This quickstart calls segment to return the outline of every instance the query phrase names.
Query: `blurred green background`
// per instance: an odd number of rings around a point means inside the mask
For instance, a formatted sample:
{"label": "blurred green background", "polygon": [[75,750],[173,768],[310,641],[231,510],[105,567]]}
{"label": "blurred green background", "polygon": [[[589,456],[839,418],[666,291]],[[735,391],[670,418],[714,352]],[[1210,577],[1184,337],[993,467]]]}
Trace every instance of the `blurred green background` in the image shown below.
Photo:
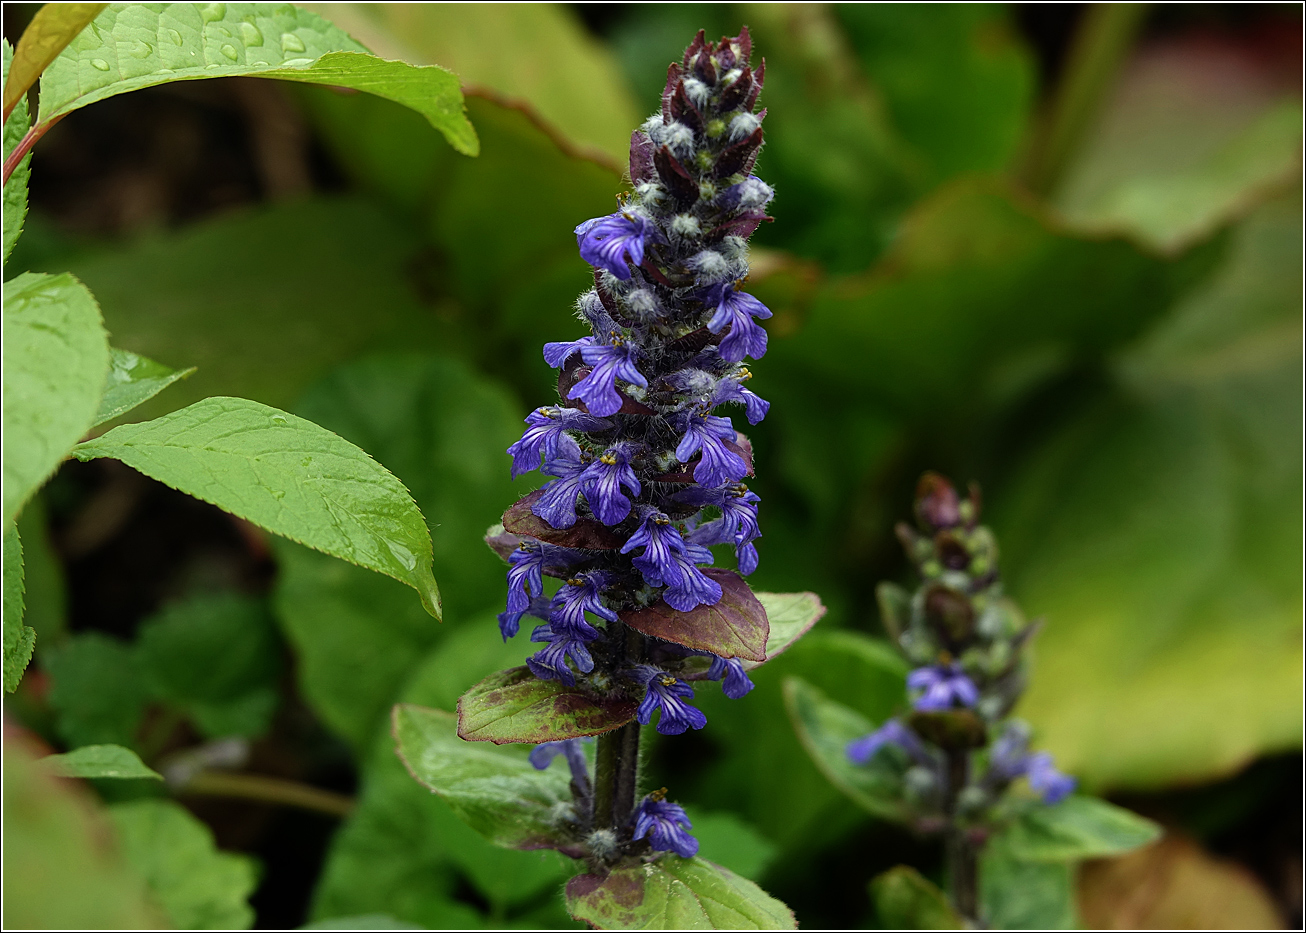
{"label": "blurred green background", "polygon": [[[938,873],[935,848],[856,813],[807,760],[786,720],[778,684],[796,672],[848,706],[874,708],[873,685],[847,664],[846,631],[881,634],[873,585],[907,573],[892,533],[924,468],[981,484],[1011,593],[1044,622],[1023,714],[1064,771],[1169,825],[1171,840],[1122,864],[1088,865],[1081,874],[1081,918],[1089,926],[1235,926],[1301,922],[1301,10],[1290,6],[618,5],[308,4],[383,56],[448,66],[463,80],[482,155],[460,157],[417,115],[374,97],[246,79],[182,83],[119,97],[71,115],[40,141],[32,167],[32,216],[10,262],[12,272],[72,270],[98,297],[115,345],[197,373],[131,416],[141,420],[209,395],[237,395],[292,409],[362,446],[408,484],[430,524],[447,622],[437,627],[404,586],[262,533],[109,461],[66,465],[21,522],[38,661],[5,711],[54,748],[120,741],[159,767],[233,735],[246,739],[237,769],[334,791],[349,815],[215,795],[182,797],[223,848],[255,857],[238,868],[207,847],[195,923],[272,926],[377,914],[418,926],[572,927],[557,892],[566,868],[554,857],[492,849],[408,776],[392,753],[385,713],[398,700],[449,708],[467,685],[529,653],[524,640],[501,646],[493,620],[504,599],[503,566],[479,538],[537,477],[510,482],[505,454],[527,412],[557,396],[539,345],[581,335],[572,304],[590,276],[575,250],[574,225],[613,209],[630,131],[656,104],[667,66],[700,28],[717,37],[747,23],[766,62],[766,145],[755,172],[776,188],[775,221],[758,231],[750,289],[773,309],[770,348],[751,386],[774,406],[754,440],[763,526],[756,589],[818,591],[831,611],[804,643],[762,671],[744,702],[701,691],[708,729],[653,743],[648,780],[689,806],[706,855],[758,880],[812,927],[874,926],[864,885],[874,873],[901,861]],[[5,36],[16,40],[32,5],[5,5]],[[99,787],[110,799],[164,791]]]}

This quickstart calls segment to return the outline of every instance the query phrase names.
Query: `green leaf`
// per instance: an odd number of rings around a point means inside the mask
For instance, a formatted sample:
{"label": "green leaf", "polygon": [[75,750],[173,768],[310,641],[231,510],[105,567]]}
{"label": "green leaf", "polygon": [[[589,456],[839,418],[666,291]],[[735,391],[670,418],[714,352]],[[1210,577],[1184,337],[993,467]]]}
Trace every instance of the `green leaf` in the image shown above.
{"label": "green leaf", "polygon": [[124,857],[102,808],[83,790],[53,777],[37,763],[31,749],[9,736],[4,746],[4,845],[8,855],[3,860],[3,926],[11,929],[133,929],[166,927],[166,920],[151,902],[144,880]]}
{"label": "green leaf", "polygon": [[1150,248],[1173,254],[1206,237],[1300,176],[1302,109],[1298,94],[1282,95],[1263,63],[1254,59],[1213,67],[1209,56],[1186,49],[1187,54],[1141,54],[1121,78],[1114,95],[1052,200],[1061,213],[1075,228],[1098,234],[1123,232]]}
{"label": "green leaf", "polygon": [[108,4],[57,3],[43,5],[32,18],[21,37],[14,57],[13,78],[9,78],[9,63],[7,54],[3,95],[3,109],[7,113],[21,101],[25,101],[26,93],[55,58]]}
{"label": "green leaf", "polygon": [[117,745],[89,745],[67,753],[47,756],[39,760],[51,773],[68,778],[107,778],[130,779],[147,778],[163,780],[162,775],[147,767],[133,750]]}
{"label": "green leaf", "polygon": [[108,809],[127,860],[145,877],[151,893],[178,929],[248,929],[254,921],[254,912],[247,902],[257,883],[256,864],[248,857],[216,850],[211,830],[178,803],[166,800],[140,800],[113,805]]}
{"label": "green leaf", "polygon": [[43,651],[42,663],[51,680],[48,701],[56,714],[56,731],[69,744],[76,747],[99,744],[133,745],[135,732],[148,697],[143,669],[133,648],[100,632],[77,634],[53,651]]}
{"label": "green leaf", "polygon": [[797,925],[792,912],[753,883],[703,859],[666,856],[650,863],[614,869],[606,878],[584,873],[571,879],[566,886],[567,907],[572,916],[598,929],[797,929]]}
{"label": "green leaf", "polygon": [[21,537],[23,581],[23,604],[22,621],[33,629],[43,650],[59,644],[66,635],[67,591],[62,562],[55,553],[51,539],[43,493],[39,494],[24,507],[16,526]]}
{"label": "green leaf", "polygon": [[1052,433],[992,499],[992,522],[1003,548],[1007,588],[1031,616],[1045,617],[1031,683],[1021,707],[1062,769],[1079,777],[1087,788],[1167,786],[1177,780],[1208,780],[1233,772],[1260,754],[1301,745],[1301,612],[1299,507],[1301,502],[1301,295],[1299,278],[1284,272],[1300,260],[1300,202],[1294,197],[1264,206],[1235,232],[1224,265],[1120,358],[1108,393]]}
{"label": "green leaf", "polygon": [[1075,863],[1066,862],[1033,862],[1021,860],[1011,855],[1006,844],[1006,833],[1000,833],[988,841],[981,853],[979,874],[981,910],[985,925],[992,929],[1020,929],[1041,930],[1074,929],[1079,927],[1076,909]]}
{"label": "green leaf", "polygon": [[865,765],[856,764],[849,759],[846,751],[848,743],[871,732],[875,726],[855,711],[833,701],[799,677],[791,677],[784,681],[785,698],[791,720],[805,749],[828,779],[845,794],[873,815],[888,819],[905,820],[909,811],[901,796],[903,784],[901,772],[885,762],[883,756],[878,755]]}
{"label": "green leaf", "polygon": [[[757,592],[753,594],[765,609],[769,628],[765,646],[765,660],[770,661],[787,650],[813,627],[826,614],[826,608],[816,594],[811,592],[789,593],[769,593]],[[757,664],[744,661],[745,668],[752,669]]]}
{"label": "green leaf", "polygon": [[431,573],[431,544],[425,521],[403,485],[364,451],[315,424],[247,399],[212,398],[150,422],[120,426],[74,450],[81,461],[109,455],[168,485],[209,502],[273,532],[345,560],[392,577],[415,588],[429,614],[440,619],[439,593]]}
{"label": "green leaf", "polygon": [[630,133],[647,108],[636,106],[621,76],[614,55],[588,31],[571,10],[555,6],[527,4],[490,8],[477,5],[394,5],[388,6],[322,4],[310,5],[387,57],[442,65],[455,71],[466,87],[531,108],[537,118],[582,152],[592,151],[620,164],[627,159]]}
{"label": "green leaf", "polygon": [[24,625],[24,574],[23,549],[18,530],[13,523],[7,523],[3,533],[3,684],[5,693],[14,693],[34,652],[36,633],[31,627]]}
{"label": "green leaf", "polygon": [[[10,254],[21,233],[28,209],[28,190],[31,156],[30,150],[18,164],[3,188],[3,253],[0,262],[7,263]],[[3,127],[3,156],[6,161],[30,128],[30,120],[26,96],[22,95]],[[7,87],[12,55],[12,50],[7,40],[0,40],[2,46],[4,79]],[[61,5],[46,5],[50,10]]]}
{"label": "green leaf", "polygon": [[569,687],[559,682],[541,680],[523,666],[493,674],[469,690],[458,701],[458,736],[472,742],[513,743],[540,743],[570,738],[598,735],[618,728],[634,720],[638,705],[637,701],[621,697],[596,697],[586,693],[580,686]]}
{"label": "green leaf", "polygon": [[372,914],[331,918],[302,925],[297,929],[306,930],[328,930],[332,929],[351,930],[422,930],[428,928],[403,922],[387,914]]}
{"label": "green leaf", "polygon": [[71,274],[53,275],[26,273],[4,284],[3,345],[4,521],[11,522],[31,494],[42,484],[93,423],[109,362],[109,351],[99,309],[90,293]]}
{"label": "green leaf", "polygon": [[1011,857],[1025,861],[1039,862],[1080,860],[1121,854],[1159,839],[1162,831],[1158,825],[1129,811],[1094,797],[1072,795],[1054,806],[1036,806],[1022,816],[1005,831],[1005,847]]}
{"label": "green leaf", "polygon": [[567,832],[565,820],[571,804],[570,776],[559,769],[536,770],[527,759],[528,749],[514,746],[496,748],[467,742],[458,737],[455,718],[451,713],[403,704],[395,706],[393,726],[397,750],[414,778],[441,796],[462,819],[496,844],[510,848],[528,849],[559,846]]}
{"label": "green leaf", "polygon": [[[519,407],[502,387],[457,360],[434,356],[384,354],[345,365],[309,391],[295,411],[371,452],[407,485],[425,514],[440,518],[432,531],[433,565],[439,580],[450,582],[443,595],[450,624],[480,619],[485,606],[503,605],[503,564],[481,544],[486,516],[497,515],[521,487],[510,479],[505,448],[521,435]],[[442,634],[395,583],[292,545],[278,543],[279,572],[275,608],[297,654],[300,689],[325,722],[359,748],[368,748],[377,729],[384,727],[403,681]],[[488,643],[498,641],[493,620],[486,629]],[[452,709],[457,692],[445,704]]]}
{"label": "green leaf", "polygon": [[760,663],[765,660],[769,631],[766,611],[744,581],[734,572],[718,569],[709,569],[704,572],[722,587],[722,598],[714,605],[699,605],[687,612],[675,610],[662,599],[644,609],[620,614],[623,622],[645,635],[730,658],[736,657]]}
{"label": "green leaf", "polygon": [[170,606],[142,624],[138,632],[137,652],[154,695],[185,711],[205,737],[214,738],[236,735],[255,737],[266,731],[278,703],[279,647],[269,613],[263,601],[232,594],[198,596]]}
{"label": "green leaf", "polygon": [[110,368],[93,427],[103,424],[132,409],[156,395],[174,382],[187,377],[195,371],[194,366],[184,370],[174,370],[146,358],[130,352],[110,347]]}
{"label": "green leaf", "polygon": [[943,891],[912,867],[900,865],[874,878],[870,884],[870,895],[882,928],[908,930],[945,929],[965,929],[966,925],[954,909]]}
{"label": "green leaf", "polygon": [[72,41],[49,66],[41,79],[39,123],[46,123],[87,105],[126,92],[174,81],[239,76],[261,77],[352,88],[393,100],[419,111],[460,153],[476,155],[476,134],[465,116],[457,76],[438,66],[419,67],[378,59],[338,28],[314,14],[294,6],[250,3],[210,4],[112,4]]}

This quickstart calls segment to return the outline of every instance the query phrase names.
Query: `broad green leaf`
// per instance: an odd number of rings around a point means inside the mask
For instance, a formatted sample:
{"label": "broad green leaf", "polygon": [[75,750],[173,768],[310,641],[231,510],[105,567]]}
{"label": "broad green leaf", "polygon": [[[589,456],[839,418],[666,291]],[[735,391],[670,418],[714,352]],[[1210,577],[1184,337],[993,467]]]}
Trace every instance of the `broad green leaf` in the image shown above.
{"label": "broad green leaf", "polygon": [[[818,595],[809,592],[795,593],[770,593],[756,592],[755,596],[765,609],[769,628],[765,649],[765,659],[770,661],[785,651],[810,630],[827,612]],[[744,662],[744,666],[751,669],[755,664]]]}
{"label": "broad green leaf", "polygon": [[32,656],[37,633],[24,623],[24,559],[22,543],[16,525],[7,522],[3,534],[3,687],[7,694],[15,691]]}
{"label": "broad green leaf", "polygon": [[43,651],[60,643],[66,635],[67,589],[62,562],[55,552],[51,538],[43,494],[38,493],[23,509],[17,524],[22,546],[23,592],[22,622],[34,630]]}
{"label": "broad green leaf", "polygon": [[147,767],[135,753],[129,749],[118,745],[88,745],[63,754],[50,755],[40,759],[41,763],[51,773],[61,777],[72,778],[163,779],[162,775]]}
{"label": "broad green leaf", "polygon": [[96,416],[94,427],[107,422],[132,409],[156,395],[174,382],[187,377],[195,371],[194,366],[184,370],[174,370],[131,352],[111,347],[109,372]]}
{"label": "broad green leaf", "polygon": [[402,704],[395,707],[393,725],[397,750],[415,779],[440,795],[462,819],[499,846],[528,849],[562,845],[568,831],[563,814],[571,807],[570,776],[558,769],[536,770],[527,759],[528,749],[516,746],[492,747],[459,739],[454,715],[446,712]]}
{"label": "broad green leaf", "polygon": [[27,26],[15,51],[12,81],[7,55],[3,91],[3,110],[7,114],[25,97],[28,90],[52,61],[108,4],[66,3],[49,3],[38,9]]}
{"label": "broad green leaf", "polygon": [[50,65],[41,78],[39,122],[43,124],[92,103],[126,92],[174,81],[237,76],[249,76],[353,88],[390,99],[419,111],[460,153],[476,155],[476,134],[464,115],[457,76],[438,66],[419,67],[375,58],[339,28],[308,11],[293,6],[250,3],[208,4],[175,3],[171,4],[112,4],[69,44]]}
{"label": "broad green leaf", "polygon": [[877,756],[865,765],[856,764],[849,759],[846,751],[848,743],[871,732],[876,726],[856,712],[830,700],[801,678],[791,677],[784,682],[785,697],[791,721],[808,753],[831,782],[867,811],[881,818],[903,820],[909,813],[901,795],[903,785],[901,773],[884,762],[882,756]]}
{"label": "broad green leaf", "polygon": [[906,930],[949,929],[964,929],[966,925],[950,903],[944,891],[924,877],[914,868],[900,865],[874,878],[870,884],[870,895],[882,928]]}
{"label": "broad green leaf", "polygon": [[992,521],[1003,547],[1008,589],[1030,615],[1045,617],[1031,683],[1021,708],[1061,767],[1094,789],[1112,786],[1153,787],[1229,774],[1262,753],[1299,746],[1301,739],[1301,420],[1301,291],[1294,270],[1300,262],[1300,202],[1294,197],[1264,206],[1234,233],[1226,264],[1124,355],[1114,369],[1111,393],[1066,422],[1028,458],[993,502]]}
{"label": "broad green leaf", "polygon": [[422,516],[403,485],[364,451],[311,422],[250,400],[214,397],[150,422],[121,426],[74,449],[79,460],[111,456],[156,479],[290,539],[404,582],[416,589],[428,613],[440,619],[439,593],[430,570],[430,537]]}
{"label": "broad green leaf", "polygon": [[[341,368],[309,391],[295,411],[371,452],[409,487],[424,513],[440,519],[432,530],[433,566],[439,579],[450,583],[442,593],[451,625],[481,617],[484,608],[503,604],[504,565],[480,543],[487,516],[497,516],[525,487],[510,480],[505,448],[521,435],[519,408],[502,387],[460,362],[444,356],[388,355],[368,358]],[[297,654],[300,689],[324,721],[358,748],[368,748],[376,730],[384,725],[404,679],[441,635],[398,584],[292,545],[277,543],[280,570],[275,598],[276,611]],[[500,640],[492,621],[485,630],[487,644]],[[457,692],[446,703],[453,709]]]}
{"label": "broad green leaf", "polygon": [[175,801],[154,799],[115,804],[108,809],[126,858],[145,878],[154,900],[162,907],[174,926],[180,929],[247,929],[253,924],[254,912],[247,902],[257,883],[256,865],[250,857],[217,851],[211,830]]}
{"label": "broad green leaf", "polygon": [[1080,860],[1124,853],[1154,841],[1161,836],[1161,828],[1153,822],[1098,798],[1073,795],[1053,806],[1036,806],[1024,814],[1005,831],[1005,850],[1012,858],[1034,862],[1050,862]]}
{"label": "broad green leaf", "polygon": [[387,914],[372,914],[331,918],[302,925],[297,929],[308,930],[329,930],[333,929],[350,930],[420,930],[428,928],[402,922]]}
{"label": "broad green leaf", "polygon": [[184,711],[205,737],[214,738],[236,735],[255,737],[267,730],[279,700],[278,683],[280,649],[268,610],[262,601],[232,594],[197,596],[170,606],[139,626],[136,651],[153,695]]}
{"label": "broad green leaf", "polygon": [[42,484],[93,423],[109,362],[109,351],[99,309],[92,295],[71,274],[53,275],[26,273],[4,284],[3,332],[4,522],[12,522],[25,501]]}
{"label": "broad green leaf", "polygon": [[792,911],[751,882],[700,858],[685,859],[666,855],[653,862],[616,869],[603,878],[588,873],[571,879],[566,886],[567,906],[573,917],[599,929],[797,929]]}
{"label": "broad green leaf", "polygon": [[124,856],[101,806],[84,790],[52,777],[36,760],[32,750],[8,736],[4,749],[4,881],[3,924],[6,929],[121,929],[162,928],[168,924],[152,902],[144,880]]}
{"label": "broad green leaf", "polygon": [[688,805],[685,810],[692,823],[692,834],[699,842],[699,857],[725,868],[745,878],[755,881],[759,880],[777,853],[777,847],[754,826],[730,811],[705,811]]}
{"label": "broad green leaf", "polygon": [[1111,100],[1052,201],[1073,227],[1096,233],[1126,233],[1148,247],[1173,254],[1206,237],[1300,175],[1302,111],[1299,95],[1281,95],[1263,63],[1233,47],[1213,56],[1211,48],[1173,45],[1142,52],[1126,71]]}
{"label": "broad green leaf", "polygon": [[134,735],[149,695],[142,667],[132,647],[99,632],[77,634],[54,650],[42,652],[42,664],[50,678],[48,701],[54,711],[57,733],[73,747],[98,744],[134,745]]}
{"label": "broad green leaf", "polygon": [[473,4],[310,4],[384,56],[417,63],[440,64],[455,71],[470,93],[489,93],[507,101],[525,103],[564,140],[583,152],[592,150],[621,165],[627,158],[631,131],[657,102],[653,99],[636,107],[611,52],[565,7],[540,4],[483,5]]}
{"label": "broad green leaf", "polygon": [[[0,262],[6,263],[13,248],[21,233],[28,209],[28,190],[31,156],[30,150],[16,167],[3,188],[3,252]],[[19,97],[17,105],[3,125],[3,156],[6,161],[30,128],[30,120],[26,95]],[[7,85],[12,55],[12,50],[7,40],[0,40],[2,46],[4,79]],[[48,8],[60,5],[52,4]]]}
{"label": "broad green leaf", "polygon": [[1006,844],[1006,833],[1000,833],[988,841],[981,853],[979,882],[982,917],[987,927],[993,929],[1020,929],[1041,930],[1074,929],[1079,927],[1076,914],[1075,864],[1068,862],[1034,862],[1017,859],[1011,855]]}
{"label": "broad green leaf", "polygon": [[469,690],[458,701],[458,735],[469,741],[495,743],[540,743],[570,738],[598,735],[618,728],[634,720],[638,704],[636,700],[620,697],[593,697],[579,686],[569,687],[559,682],[540,680],[524,666],[495,673]]}

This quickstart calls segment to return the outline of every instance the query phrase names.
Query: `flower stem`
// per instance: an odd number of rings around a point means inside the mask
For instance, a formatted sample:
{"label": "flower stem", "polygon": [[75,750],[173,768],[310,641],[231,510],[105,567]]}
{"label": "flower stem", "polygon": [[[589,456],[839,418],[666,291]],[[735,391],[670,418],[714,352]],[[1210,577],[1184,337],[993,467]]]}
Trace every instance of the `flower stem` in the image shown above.
{"label": "flower stem", "polygon": [[[616,730],[599,736],[596,754],[594,800],[594,828],[607,828],[618,831],[625,826],[634,810],[638,779],[638,765],[641,725],[637,722],[630,722]],[[608,637],[619,649],[618,666],[637,664],[643,660],[645,649],[645,636],[619,622],[609,624]]]}
{"label": "flower stem", "polygon": [[978,926],[979,905],[978,900],[978,851],[965,828],[959,825],[957,810],[959,796],[967,784],[969,768],[969,754],[966,749],[947,751],[948,785],[945,807],[948,823],[945,840],[945,851],[950,894],[955,908],[969,924]]}

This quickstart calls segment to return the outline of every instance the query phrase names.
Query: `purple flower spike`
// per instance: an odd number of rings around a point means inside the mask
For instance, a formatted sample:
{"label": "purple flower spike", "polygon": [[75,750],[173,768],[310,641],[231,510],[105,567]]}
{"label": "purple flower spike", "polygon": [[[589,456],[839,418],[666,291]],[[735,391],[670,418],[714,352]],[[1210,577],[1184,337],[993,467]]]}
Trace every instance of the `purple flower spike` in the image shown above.
{"label": "purple flower spike", "polygon": [[609,449],[598,459],[589,465],[581,477],[581,488],[594,515],[606,525],[613,525],[621,522],[631,513],[631,500],[620,491],[623,487],[636,497],[641,491],[641,485],[634,471],[629,464],[629,451],[627,445],[617,445]]}
{"label": "purple flower spike", "polygon": [[698,852],[699,842],[686,831],[693,827],[682,807],[663,799],[665,790],[647,796],[641,801],[634,815],[635,823],[633,838],[637,840],[647,838],[651,848],[657,851],[671,851],[684,858],[690,858]]}
{"label": "purple flower spike", "polygon": [[528,756],[530,763],[538,770],[545,770],[560,753],[567,761],[574,781],[582,796],[588,796],[590,792],[590,783],[587,766],[580,739],[573,738],[564,740],[543,743],[536,746]]}
{"label": "purple flower spike", "polygon": [[538,541],[524,541],[509,557],[510,568],[507,575],[508,587],[507,607],[510,611],[523,612],[529,607],[532,596],[540,595],[543,591],[542,572],[544,564],[544,550]]}
{"label": "purple flower spike", "polygon": [[755,685],[747,675],[740,661],[736,659],[725,659],[715,656],[708,672],[707,677],[712,680],[723,680],[723,692],[729,698],[738,700],[754,689]]}
{"label": "purple flower spike", "polygon": [[614,388],[617,378],[647,389],[647,381],[634,363],[639,351],[629,344],[587,346],[580,351],[584,362],[593,366],[592,370],[572,387],[568,394],[568,399],[578,399],[584,402],[591,416],[605,417],[617,413],[623,405],[623,396]]}
{"label": "purple flower spike", "polygon": [[714,505],[721,510],[721,517],[700,525],[689,536],[693,543],[705,546],[727,543],[735,544],[739,572],[746,576],[756,570],[759,555],[751,542],[761,536],[757,508],[760,498],[742,484],[730,484],[716,489],[693,488],[678,494],[676,500],[699,505]]}
{"label": "purple flower spike", "polygon": [[575,686],[574,674],[565,661],[570,657],[579,672],[588,673],[594,669],[594,661],[588,649],[586,641],[569,631],[556,632],[550,622],[536,627],[531,637],[531,642],[544,642],[548,645],[540,651],[526,659],[526,664],[536,677],[547,680],[557,680],[569,686]]}
{"label": "purple flower spike", "polygon": [[713,487],[744,478],[749,470],[743,458],[724,445],[723,440],[734,440],[736,435],[729,417],[691,415],[684,419],[684,434],[675,452],[680,463],[687,463],[697,452],[702,451],[701,459],[694,471],[694,479],[700,486]]}
{"label": "purple flower spike", "polygon": [[902,748],[917,761],[928,760],[924,748],[919,739],[913,732],[897,719],[889,719],[878,729],[860,738],[850,741],[846,747],[846,754],[853,763],[861,765],[867,764],[879,750],[887,745],[895,745]]}
{"label": "purple flower spike", "polygon": [[595,268],[605,269],[622,281],[630,280],[632,276],[626,260],[637,266],[642,263],[647,242],[661,238],[655,225],[641,215],[620,212],[608,216],[587,221],[576,228],[577,241],[581,257]]}
{"label": "purple flower spike", "polygon": [[744,404],[746,417],[750,424],[756,425],[764,419],[770,408],[770,403],[741,385],[737,378],[726,378],[719,381],[709,404],[713,407],[723,404],[734,403]]}
{"label": "purple flower spike", "polygon": [[564,435],[562,440],[570,443],[560,443],[558,455],[545,462],[541,472],[558,478],[544,486],[542,494],[532,507],[532,512],[559,530],[569,528],[576,522],[576,501],[580,491],[585,465],[582,461],[579,447],[573,439]]}
{"label": "purple flower spike", "polygon": [[720,585],[700,571],[697,564],[712,564],[713,557],[710,551],[696,544],[688,544],[684,554],[672,555],[671,560],[678,569],[678,582],[660,580],[653,585],[669,584],[662,597],[672,608],[682,612],[690,611],[699,605],[715,605],[723,595]]}
{"label": "purple flower spike", "polygon": [[690,728],[701,729],[706,725],[706,716],[698,709],[683,701],[694,696],[694,691],[689,685],[650,665],[641,665],[634,672],[635,676],[647,686],[647,692],[638,709],[637,718],[642,725],[649,724],[655,711],[662,710],[656,731],[664,735],[681,735]]}
{"label": "purple flower spike", "polygon": [[521,438],[506,450],[513,457],[512,478],[539,468],[541,453],[547,458],[555,458],[558,454],[561,439],[567,430],[588,431],[605,431],[612,427],[611,423],[603,419],[592,417],[578,410],[556,407],[541,407],[525,418],[528,427]]}
{"label": "purple flower spike", "polygon": [[586,335],[574,341],[556,342],[545,343],[543,350],[543,355],[547,364],[555,369],[563,367],[568,359],[575,353],[594,344],[594,337]]}
{"label": "purple flower spike", "polygon": [[554,596],[549,619],[553,631],[571,633],[588,641],[599,637],[599,632],[585,618],[585,613],[589,612],[607,621],[617,621],[618,615],[601,603],[600,594],[606,579],[602,573],[592,572],[580,575],[567,581]]}
{"label": "purple flower spike", "polygon": [[1046,752],[1039,752],[1028,756],[1026,767],[1026,775],[1031,788],[1042,795],[1044,802],[1050,805],[1058,803],[1070,794],[1077,785],[1076,779],[1059,771],[1054,767],[1052,756]]}
{"label": "purple flower spike", "polygon": [[665,514],[656,510],[650,510],[646,515],[642,524],[621,549],[621,553],[628,553],[638,547],[644,547],[643,553],[633,559],[633,564],[644,574],[646,579],[659,579],[673,585],[680,580],[680,566],[674,559],[676,555],[683,555],[687,549],[684,540]]}
{"label": "purple flower spike", "polygon": [[924,691],[913,703],[915,710],[930,712],[944,711],[952,708],[954,704],[964,707],[972,707],[978,702],[979,692],[973,681],[964,673],[960,665],[954,663],[946,666],[940,665],[920,668],[911,672],[907,679],[907,686],[911,689]]}
{"label": "purple flower spike", "polygon": [[722,285],[705,292],[707,303],[716,305],[716,311],[707,324],[708,331],[717,335],[729,326],[729,333],[719,344],[720,355],[729,362],[738,363],[746,356],[759,359],[765,354],[767,346],[767,332],[756,324],[754,319],[766,319],[772,316],[770,310],[753,296],[735,290],[731,285]]}

